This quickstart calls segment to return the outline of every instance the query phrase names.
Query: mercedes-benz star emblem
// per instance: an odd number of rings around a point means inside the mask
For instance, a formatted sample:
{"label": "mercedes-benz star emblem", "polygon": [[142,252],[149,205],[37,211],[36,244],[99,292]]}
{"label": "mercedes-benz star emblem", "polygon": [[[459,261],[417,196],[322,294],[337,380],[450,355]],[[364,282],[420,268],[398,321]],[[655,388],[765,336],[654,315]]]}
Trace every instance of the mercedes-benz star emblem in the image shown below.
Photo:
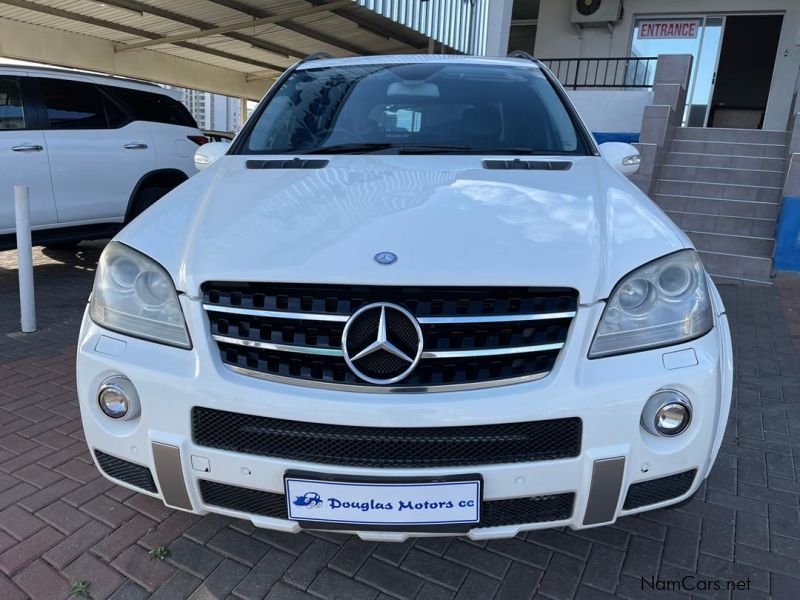
{"label": "mercedes-benz star emblem", "polygon": [[395,263],[398,259],[397,255],[392,252],[383,251],[374,255],[373,259],[377,263],[381,265],[387,266]]}
{"label": "mercedes-benz star emblem", "polygon": [[347,365],[358,377],[373,384],[386,385],[400,381],[409,375],[419,362],[423,347],[423,338],[419,324],[412,314],[402,307],[391,303],[380,302],[367,305],[359,309],[350,318],[343,329],[342,342],[343,355]]}

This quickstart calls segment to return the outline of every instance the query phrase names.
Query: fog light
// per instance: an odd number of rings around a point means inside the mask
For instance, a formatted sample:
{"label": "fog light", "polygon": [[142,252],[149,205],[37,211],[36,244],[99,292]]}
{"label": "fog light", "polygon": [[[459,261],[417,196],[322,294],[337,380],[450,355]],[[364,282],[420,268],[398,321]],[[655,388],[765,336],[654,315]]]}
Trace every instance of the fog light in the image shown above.
{"label": "fog light", "polygon": [[128,420],[138,417],[140,413],[140,406],[137,392],[131,381],[122,375],[115,375],[104,380],[99,387],[97,396],[98,404],[102,412],[110,418],[118,420]]}
{"label": "fog light", "polygon": [[674,436],[686,431],[691,421],[692,410],[690,400],[682,393],[674,390],[662,390],[650,397],[644,407],[641,417],[641,426],[651,434],[661,436]]}

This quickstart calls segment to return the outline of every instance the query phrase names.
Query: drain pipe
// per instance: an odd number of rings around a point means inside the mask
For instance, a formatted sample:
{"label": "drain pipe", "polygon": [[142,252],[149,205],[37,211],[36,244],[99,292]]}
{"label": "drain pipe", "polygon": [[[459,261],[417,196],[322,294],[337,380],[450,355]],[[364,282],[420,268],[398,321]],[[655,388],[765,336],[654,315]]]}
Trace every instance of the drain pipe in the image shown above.
{"label": "drain pipe", "polygon": [[29,190],[28,186],[14,186],[17,249],[18,257],[18,271],[21,319],[21,332],[27,333],[36,331],[36,322],[32,254]]}

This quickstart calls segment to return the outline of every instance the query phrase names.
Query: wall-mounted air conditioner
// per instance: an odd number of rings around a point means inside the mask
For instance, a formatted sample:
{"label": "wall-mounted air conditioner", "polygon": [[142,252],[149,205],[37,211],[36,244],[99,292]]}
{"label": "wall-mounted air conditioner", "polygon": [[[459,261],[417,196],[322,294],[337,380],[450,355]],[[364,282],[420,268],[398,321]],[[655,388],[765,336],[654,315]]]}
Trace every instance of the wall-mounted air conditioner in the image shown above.
{"label": "wall-mounted air conditioner", "polygon": [[622,0],[572,0],[572,6],[571,23],[582,26],[591,25],[600,25],[614,23],[620,20],[622,15]]}

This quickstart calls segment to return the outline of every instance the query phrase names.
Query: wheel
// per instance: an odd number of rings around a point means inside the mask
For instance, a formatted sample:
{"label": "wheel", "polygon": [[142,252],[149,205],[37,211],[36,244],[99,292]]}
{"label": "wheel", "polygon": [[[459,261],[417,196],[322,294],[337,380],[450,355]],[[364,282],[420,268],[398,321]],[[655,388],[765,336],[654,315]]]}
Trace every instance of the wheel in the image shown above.
{"label": "wheel", "polygon": [[143,212],[171,190],[167,187],[160,186],[158,187],[149,187],[140,191],[134,201],[130,217],[131,221],[133,219]]}

